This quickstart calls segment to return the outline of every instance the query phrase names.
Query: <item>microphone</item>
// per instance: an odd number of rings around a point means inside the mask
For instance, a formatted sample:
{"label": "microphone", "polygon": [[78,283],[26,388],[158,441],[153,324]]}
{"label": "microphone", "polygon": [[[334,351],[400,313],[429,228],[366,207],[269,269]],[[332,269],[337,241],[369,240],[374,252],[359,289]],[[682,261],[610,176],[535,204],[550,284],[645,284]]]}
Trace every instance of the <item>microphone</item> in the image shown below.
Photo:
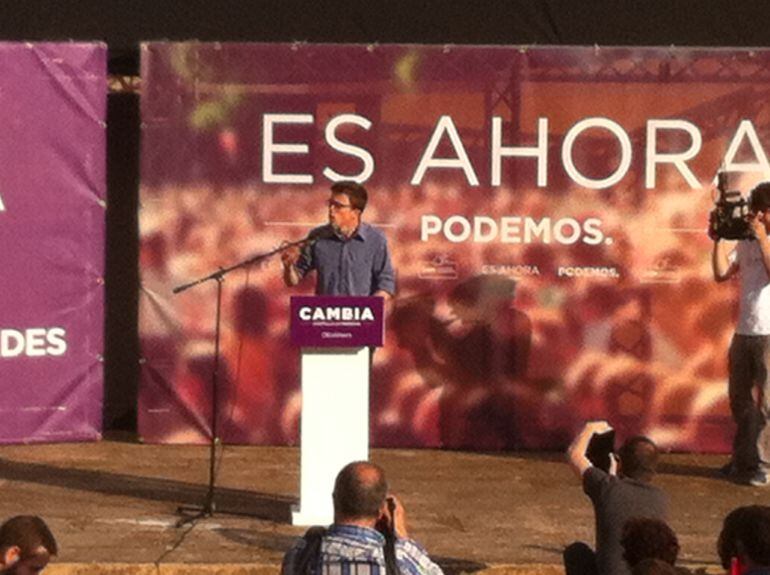
{"label": "microphone", "polygon": [[311,246],[320,239],[328,239],[335,236],[335,230],[331,224],[327,224],[319,227],[312,230],[301,243],[306,246]]}
{"label": "microphone", "polygon": [[335,233],[331,223],[312,229],[304,239],[291,242],[284,242],[276,251],[281,253],[281,257],[284,267],[289,266],[294,266],[297,260],[297,255],[290,255],[289,248],[299,248],[300,251],[305,251],[312,247],[318,240],[333,237]]}

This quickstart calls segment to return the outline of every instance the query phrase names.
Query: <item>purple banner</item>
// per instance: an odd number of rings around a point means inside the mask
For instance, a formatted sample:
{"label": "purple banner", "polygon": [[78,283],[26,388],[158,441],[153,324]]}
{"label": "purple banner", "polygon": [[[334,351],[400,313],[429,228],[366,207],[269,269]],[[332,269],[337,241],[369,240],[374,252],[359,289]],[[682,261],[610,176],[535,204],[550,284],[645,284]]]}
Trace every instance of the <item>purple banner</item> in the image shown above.
{"label": "purple banner", "polygon": [[378,297],[293,296],[290,303],[291,315],[290,332],[292,344],[301,347],[340,347],[383,346],[384,324],[383,298]]}
{"label": "purple banner", "polygon": [[106,64],[106,48],[103,44],[0,43],[0,172],[0,265],[0,384],[0,442],[34,442],[97,439],[101,436],[104,268]]}

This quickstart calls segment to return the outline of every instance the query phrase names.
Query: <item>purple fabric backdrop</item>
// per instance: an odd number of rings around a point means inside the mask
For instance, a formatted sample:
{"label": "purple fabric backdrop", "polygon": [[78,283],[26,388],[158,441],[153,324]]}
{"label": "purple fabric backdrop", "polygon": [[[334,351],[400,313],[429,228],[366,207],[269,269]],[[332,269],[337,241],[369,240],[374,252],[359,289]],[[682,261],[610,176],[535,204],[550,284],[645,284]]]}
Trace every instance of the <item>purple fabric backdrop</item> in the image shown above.
{"label": "purple fabric backdrop", "polygon": [[98,439],[101,433],[102,385],[105,183],[106,47],[102,44],[68,43],[0,43],[0,189],[0,261],[3,270],[0,280],[0,442],[32,442]]}

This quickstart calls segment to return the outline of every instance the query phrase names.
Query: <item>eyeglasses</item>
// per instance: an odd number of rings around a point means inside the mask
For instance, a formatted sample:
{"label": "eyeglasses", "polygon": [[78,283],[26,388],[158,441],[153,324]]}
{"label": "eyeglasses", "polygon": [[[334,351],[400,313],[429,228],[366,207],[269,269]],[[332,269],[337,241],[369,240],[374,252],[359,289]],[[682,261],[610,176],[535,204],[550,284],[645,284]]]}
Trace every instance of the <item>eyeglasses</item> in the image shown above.
{"label": "eyeglasses", "polygon": [[329,208],[339,210],[347,208],[352,208],[354,207],[350,204],[345,204],[338,202],[334,200],[329,200],[327,203]]}

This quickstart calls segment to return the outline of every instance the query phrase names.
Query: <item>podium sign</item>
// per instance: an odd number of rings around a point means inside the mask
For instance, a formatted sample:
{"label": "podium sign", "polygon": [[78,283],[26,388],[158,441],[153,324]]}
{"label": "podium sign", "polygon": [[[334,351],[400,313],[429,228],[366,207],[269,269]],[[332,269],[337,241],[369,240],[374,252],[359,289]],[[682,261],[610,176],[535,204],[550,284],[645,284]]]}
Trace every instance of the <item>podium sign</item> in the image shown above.
{"label": "podium sign", "polygon": [[384,333],[383,311],[384,307],[383,298],[377,297],[323,296],[295,296],[290,299],[291,317],[291,340],[294,345],[301,347],[349,347],[372,346],[379,347],[383,345]]}
{"label": "podium sign", "polygon": [[378,297],[300,296],[291,298],[291,337],[294,344],[301,347],[301,375],[302,397],[301,434],[300,505],[293,513],[292,520],[294,525],[324,525],[333,522],[332,494],[335,476],[349,462],[368,459],[369,437],[369,390],[370,346],[381,346],[383,342],[383,299]]}

